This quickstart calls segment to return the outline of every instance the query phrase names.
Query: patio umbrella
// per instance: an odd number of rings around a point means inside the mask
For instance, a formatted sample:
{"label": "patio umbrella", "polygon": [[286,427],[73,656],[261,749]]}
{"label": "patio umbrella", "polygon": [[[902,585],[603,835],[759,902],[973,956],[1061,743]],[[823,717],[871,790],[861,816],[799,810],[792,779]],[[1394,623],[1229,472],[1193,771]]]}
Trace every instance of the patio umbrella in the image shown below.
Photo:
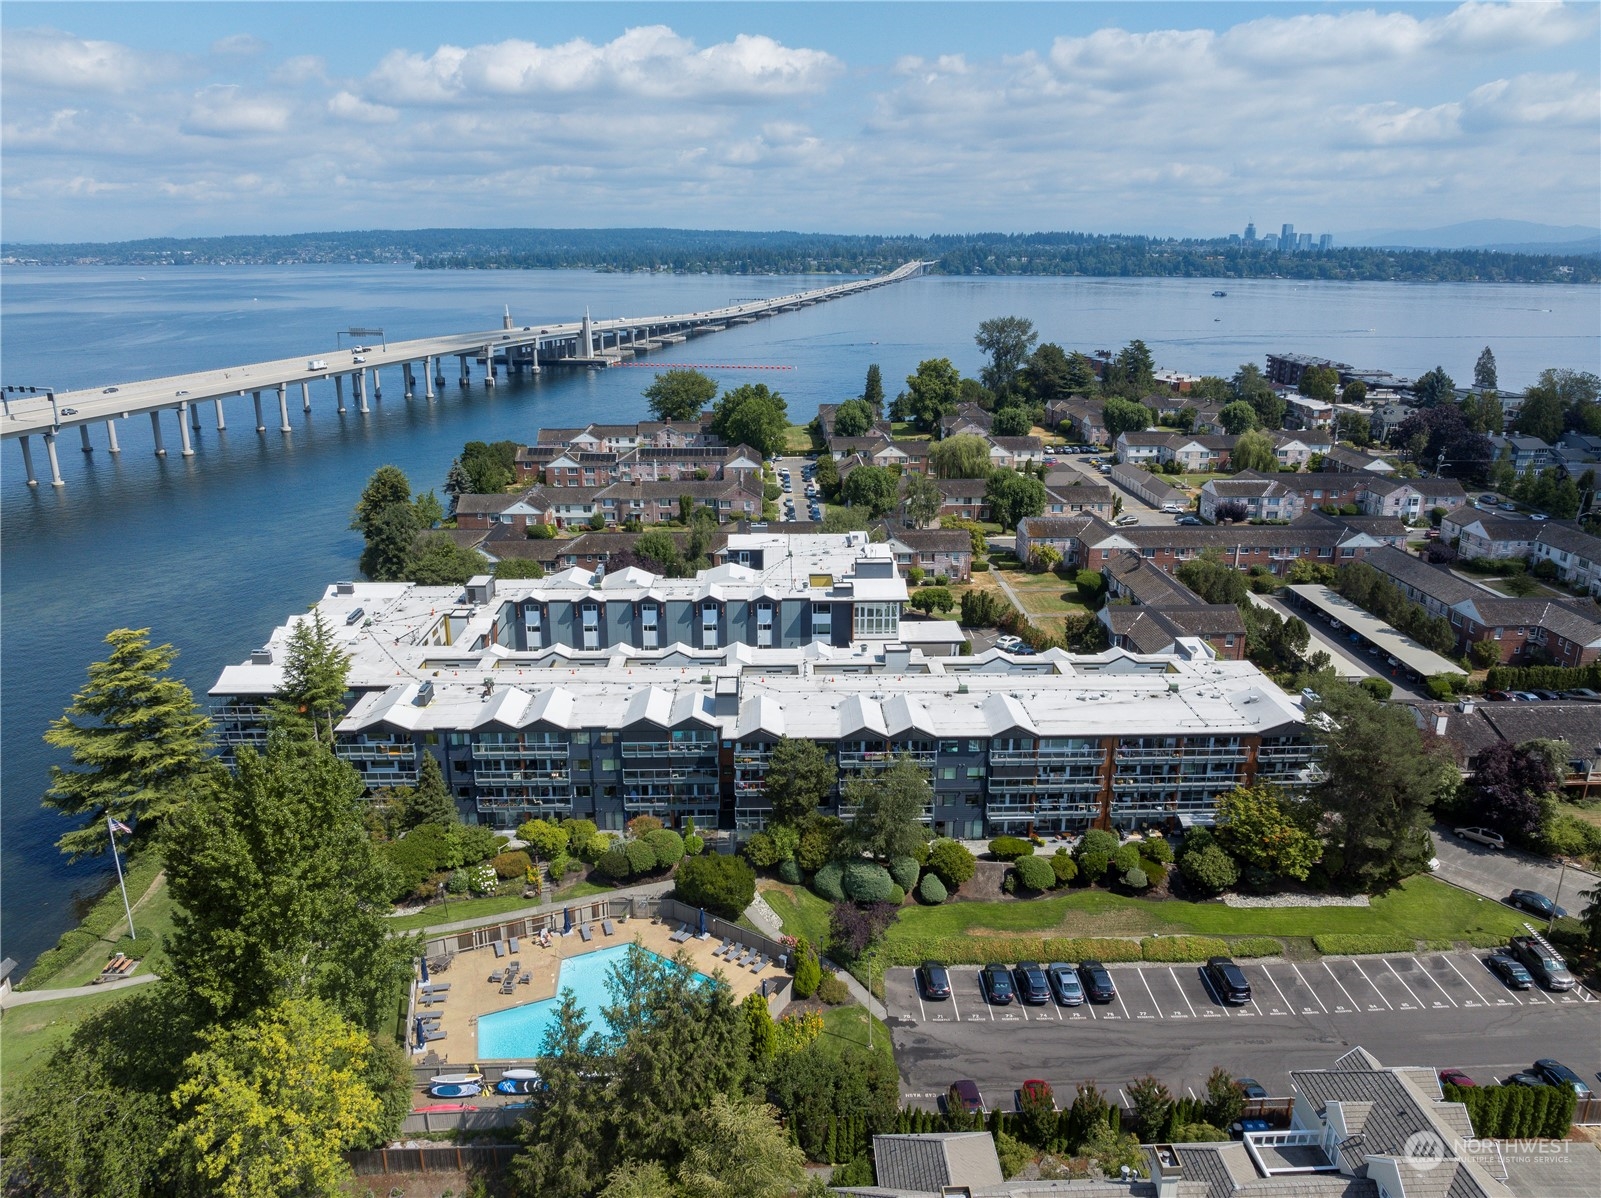
{"label": "patio umbrella", "polygon": [[421,972],[421,979],[423,983],[429,983],[430,977],[428,962],[425,954],[420,958]]}
{"label": "patio umbrella", "polygon": [[572,927],[572,912],[570,908],[564,908],[563,916],[564,920],[563,935],[570,934]]}
{"label": "patio umbrella", "polygon": [[706,920],[706,913],[703,908],[699,910],[699,923],[698,932],[699,936],[703,938],[707,935]]}

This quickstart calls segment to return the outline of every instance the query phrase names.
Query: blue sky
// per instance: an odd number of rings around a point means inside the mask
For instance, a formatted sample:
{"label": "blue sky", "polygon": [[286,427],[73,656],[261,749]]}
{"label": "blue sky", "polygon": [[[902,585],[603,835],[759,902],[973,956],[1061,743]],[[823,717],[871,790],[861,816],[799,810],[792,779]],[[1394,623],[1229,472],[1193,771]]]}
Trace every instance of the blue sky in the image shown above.
{"label": "blue sky", "polygon": [[1068,229],[1207,235],[1292,222],[1302,231],[1419,228],[1498,216],[1560,225],[1601,223],[1601,9],[1595,4],[475,4],[5,4],[0,10],[0,160],[4,176],[0,232],[7,240],[70,240],[383,227],[656,225],[868,232]]}

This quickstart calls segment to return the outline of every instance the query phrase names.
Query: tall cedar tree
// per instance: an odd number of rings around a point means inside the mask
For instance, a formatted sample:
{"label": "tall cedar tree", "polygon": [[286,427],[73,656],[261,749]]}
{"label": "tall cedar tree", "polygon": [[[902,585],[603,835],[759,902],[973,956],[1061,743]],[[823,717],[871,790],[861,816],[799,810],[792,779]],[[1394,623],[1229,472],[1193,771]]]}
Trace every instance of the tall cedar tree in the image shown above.
{"label": "tall cedar tree", "polygon": [[1498,384],[1498,379],[1496,359],[1490,347],[1486,346],[1479,355],[1474,368],[1474,386],[1481,391],[1496,391]]}
{"label": "tall cedar tree", "polygon": [[873,363],[867,369],[863,392],[861,397],[872,409],[875,419],[881,419],[883,414],[884,392],[879,364]]}
{"label": "tall cedar tree", "polygon": [[128,825],[157,820],[173,810],[187,784],[200,772],[211,740],[211,724],[184,683],[166,676],[178,653],[169,643],[151,648],[148,629],[123,629],[115,629],[104,638],[113,649],[106,659],[88,666],[88,684],[45,732],[46,743],[72,754],[73,767],[51,766],[51,784],[42,801],[78,821],[79,827],[61,836],[56,845],[73,860],[101,852],[107,848],[107,815]]}
{"label": "tall cedar tree", "polygon": [[422,755],[417,785],[403,793],[401,807],[401,826],[407,830],[429,822],[449,827],[459,822],[455,801],[444,782],[437,758],[425,750]]}
{"label": "tall cedar tree", "polygon": [[1327,686],[1322,693],[1324,719],[1309,722],[1309,729],[1319,746],[1322,778],[1309,795],[1322,809],[1325,846],[1323,865],[1334,884],[1365,893],[1382,892],[1408,876],[1425,870],[1432,851],[1428,832],[1432,808],[1456,778],[1456,768],[1439,747],[1425,745],[1409,711],[1403,706],[1379,703],[1356,686]]}
{"label": "tall cedar tree", "polygon": [[800,826],[812,815],[834,787],[837,777],[837,769],[826,751],[818,743],[802,738],[786,737],[777,740],[769,760],[764,793],[771,807],[771,822],[776,825]]}
{"label": "tall cedar tree", "polygon": [[194,790],[192,799],[168,819],[163,839],[175,930],[166,947],[173,966],[169,976],[206,1016],[217,1021],[238,1020],[288,997],[322,997],[346,1017],[371,1029],[392,1006],[397,974],[410,949],[406,939],[392,936],[381,913],[387,909],[392,884],[367,834],[358,802],[363,788],[359,775],[320,743],[298,740],[275,730],[262,757],[247,747],[240,749],[234,774],[217,768]]}
{"label": "tall cedar tree", "polygon": [[548,1026],[539,1048],[542,1085],[529,1099],[517,1132],[525,1149],[512,1160],[508,1173],[517,1193],[542,1198],[587,1198],[615,1166],[618,1146],[608,1127],[611,1095],[609,1081],[601,1071],[607,1060],[571,989],[562,992],[554,1021]]}
{"label": "tall cedar tree", "polygon": [[312,737],[332,744],[334,736],[334,727],[344,711],[350,655],[340,648],[319,609],[309,617],[299,618],[291,632],[286,650],[283,677],[273,699],[273,721],[303,726]]}

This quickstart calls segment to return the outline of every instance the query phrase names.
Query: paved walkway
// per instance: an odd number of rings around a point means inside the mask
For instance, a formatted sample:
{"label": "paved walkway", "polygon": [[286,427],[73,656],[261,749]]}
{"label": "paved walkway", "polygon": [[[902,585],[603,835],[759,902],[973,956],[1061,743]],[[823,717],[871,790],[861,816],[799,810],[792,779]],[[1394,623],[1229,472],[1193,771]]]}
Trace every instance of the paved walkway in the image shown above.
{"label": "paved walkway", "polygon": [[[820,961],[824,968],[834,970],[850,991],[855,1002],[866,1007],[873,1016],[881,1020],[887,1019],[887,1012],[883,1005],[870,995],[866,988],[851,974],[824,956]],[[782,922],[759,890],[753,901],[745,911],[746,917],[763,930],[776,937],[783,934]]]}
{"label": "paved walkway", "polygon": [[35,1003],[102,994],[159,980],[158,975],[147,973],[103,983],[56,989],[44,989],[28,991],[13,991],[0,999],[0,1010]]}

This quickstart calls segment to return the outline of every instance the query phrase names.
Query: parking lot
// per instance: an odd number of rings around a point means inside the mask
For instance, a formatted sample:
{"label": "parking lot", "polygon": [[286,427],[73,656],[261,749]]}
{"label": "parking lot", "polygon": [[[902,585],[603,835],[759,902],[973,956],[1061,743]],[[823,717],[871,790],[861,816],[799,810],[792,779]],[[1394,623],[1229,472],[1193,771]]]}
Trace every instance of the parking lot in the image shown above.
{"label": "parking lot", "polygon": [[977,966],[951,966],[952,998],[926,1002],[910,969],[889,970],[885,978],[886,1004],[907,1100],[929,1102],[958,1077],[971,1077],[1008,1106],[1010,1089],[1027,1077],[1042,1077],[1062,1092],[1087,1079],[1113,1090],[1137,1076],[1154,1073],[1178,1094],[1199,1089],[1214,1065],[1257,1078],[1275,1095],[1286,1094],[1290,1069],[1327,1067],[1348,1048],[1360,1043],[1385,1063],[1462,1067],[1486,1084],[1546,1056],[1557,1056],[1590,1078],[1601,1064],[1601,997],[1582,987],[1566,993],[1508,990],[1484,965],[1481,954],[1461,952],[1241,964],[1254,995],[1249,1005],[1222,1004],[1198,965],[1109,964],[1118,997],[1108,1005],[990,1006],[984,999]]}

